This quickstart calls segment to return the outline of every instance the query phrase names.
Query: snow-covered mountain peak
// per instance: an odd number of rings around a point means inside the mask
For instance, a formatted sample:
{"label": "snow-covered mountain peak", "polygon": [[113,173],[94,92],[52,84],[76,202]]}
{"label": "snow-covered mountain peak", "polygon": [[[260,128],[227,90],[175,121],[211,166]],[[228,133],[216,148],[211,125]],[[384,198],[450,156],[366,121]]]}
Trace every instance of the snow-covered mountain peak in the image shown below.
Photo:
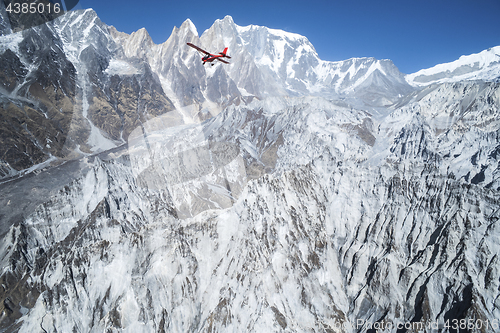
{"label": "snow-covered mountain peak", "polygon": [[265,54],[271,57],[275,56],[279,59],[283,59],[285,50],[287,48],[292,48],[299,55],[307,52],[315,57],[318,57],[316,50],[306,37],[300,35],[295,33],[291,33],[278,29],[273,29],[262,26],[255,25],[241,26],[235,25],[238,33],[244,45],[256,58],[260,58]]}
{"label": "snow-covered mountain peak", "polygon": [[188,42],[189,40],[190,42],[193,37],[198,37],[198,32],[195,26],[191,20],[190,19],[186,19],[181,25],[180,27],[174,26],[174,27],[171,34],[167,40],[164,44],[168,45],[170,42],[171,44],[173,39],[177,42],[180,40]]}
{"label": "snow-covered mountain peak", "polygon": [[203,32],[202,37],[206,47],[212,47],[217,50],[221,50],[225,47],[230,47],[233,51],[238,42],[237,37],[238,33],[236,27],[236,25],[233,20],[231,16],[227,16],[222,19],[218,19],[213,23],[211,27]]}
{"label": "snow-covered mountain peak", "polygon": [[306,40],[308,41],[306,37],[299,34],[283,31],[285,30],[269,28],[264,26],[255,25],[241,26],[236,25],[237,29],[240,34],[243,34],[254,31],[264,31],[268,33],[270,35],[278,36],[284,39],[291,40]]}
{"label": "snow-covered mountain peak", "polygon": [[181,24],[180,29],[182,31],[190,31],[193,35],[198,36],[198,32],[195,25],[194,24],[190,19],[187,19]]}
{"label": "snow-covered mountain peak", "polygon": [[71,28],[80,26],[81,27],[87,27],[90,31],[90,26],[95,25],[103,26],[104,25],[93,8],[89,8],[87,9],[77,10],[68,12],[57,19],[61,22],[68,24],[69,25],[65,27],[71,27]]}
{"label": "snow-covered mountain peak", "polygon": [[151,48],[155,45],[152,39],[149,34],[145,28],[140,29],[131,33],[125,41],[124,39],[124,48],[126,55],[130,57],[133,56],[137,56],[146,52],[150,52]]}
{"label": "snow-covered mountain peak", "polygon": [[114,26],[108,27],[108,31],[112,39],[117,42],[121,46],[126,57],[138,57],[143,56],[147,52],[151,52],[151,48],[154,44],[146,29],[142,28],[130,34],[118,31]]}
{"label": "snow-covered mountain peak", "polygon": [[232,16],[228,15],[227,15],[222,19],[218,19],[213,23],[216,24],[224,24],[233,25],[235,24],[233,19]]}
{"label": "snow-covered mountain peak", "polygon": [[145,28],[144,27],[134,32],[132,32],[131,36],[133,36],[138,39],[141,40],[147,39],[152,40],[149,34]]}
{"label": "snow-covered mountain peak", "polygon": [[[282,77],[289,76],[294,77],[292,65],[299,64],[301,56],[306,56],[311,61],[311,65],[315,64],[319,59],[312,45],[307,41],[296,39],[289,39],[288,36],[278,34],[278,35],[273,34],[270,30],[257,30],[256,38],[260,39],[255,41],[257,47],[253,49],[253,53],[258,64],[269,67],[275,72],[280,72]],[[246,40],[247,45],[253,42],[252,37]]]}
{"label": "snow-covered mountain peak", "polygon": [[[229,46],[229,52],[233,58],[231,67],[226,68],[230,77],[248,92],[252,92],[259,96],[268,96],[273,92],[275,97],[286,93],[293,96],[300,95],[317,95],[330,98],[334,98],[342,94],[357,95],[361,100],[368,99],[369,105],[384,105],[391,104],[401,95],[411,90],[404,77],[390,60],[377,60],[373,58],[359,58],[336,62],[323,61],[319,57],[314,47],[307,38],[298,34],[256,25],[238,26],[229,15],[223,19],[215,21],[211,28],[205,31],[201,38],[204,47],[217,50]],[[265,90],[248,81],[250,74],[254,80],[266,81],[268,86]],[[378,94],[383,92],[385,97],[381,99]],[[360,89],[364,91],[359,96]]]}
{"label": "snow-covered mountain peak", "polygon": [[496,46],[488,49],[476,54],[466,55],[462,56],[458,59],[449,63],[439,64],[433,67],[427,69],[423,69],[415,73],[406,76],[407,81],[414,86],[423,86],[435,83],[456,82],[466,80],[473,80],[496,81],[500,76],[500,46]]}

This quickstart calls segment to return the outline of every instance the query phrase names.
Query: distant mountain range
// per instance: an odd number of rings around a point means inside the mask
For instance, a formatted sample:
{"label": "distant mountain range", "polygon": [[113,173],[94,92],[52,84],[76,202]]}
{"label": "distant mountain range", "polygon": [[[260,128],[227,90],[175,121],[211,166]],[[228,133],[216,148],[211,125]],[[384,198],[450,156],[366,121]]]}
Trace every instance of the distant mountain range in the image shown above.
{"label": "distant mountain range", "polygon": [[[4,27],[1,47],[3,92],[1,96],[4,135],[0,155],[0,174],[2,178],[14,176],[23,171],[41,167],[123,144],[132,130],[148,119],[176,109],[179,121],[188,122],[204,120],[218,113],[229,105],[243,103],[272,96],[319,96],[329,99],[342,100],[355,107],[366,109],[390,106],[419,87],[433,83],[452,82],[463,80],[496,80],[499,75],[499,47],[461,58],[453,63],[440,65],[405,76],[388,60],[377,60],[373,58],[355,58],[337,62],[322,61],[309,41],[304,36],[258,26],[240,27],[228,16],[218,21],[200,37],[191,21],[187,20],[179,28],[175,28],[167,42],[155,45],[144,28],[128,36],[101,22],[93,10],[71,12],[43,25],[16,33],[10,33],[9,27]],[[185,46],[187,41],[215,50],[228,46],[233,58],[232,65],[204,69],[195,52]],[[3,22],[9,22],[5,10],[0,8]]]}
{"label": "distant mountain range", "polygon": [[[0,281],[0,332],[72,331],[191,332],[375,332],[378,327],[391,331],[496,332],[500,315],[499,209],[500,205],[500,46],[404,76],[390,60],[358,58],[334,62],[322,61],[306,37],[266,27],[236,25],[228,15],[199,36],[194,24],[188,19],[163,44],[155,45],[144,28],[128,35],[102,23],[93,10],[74,11],[15,33],[0,1]],[[186,45],[187,41],[216,53],[228,46],[232,64],[203,65],[197,52]]]}

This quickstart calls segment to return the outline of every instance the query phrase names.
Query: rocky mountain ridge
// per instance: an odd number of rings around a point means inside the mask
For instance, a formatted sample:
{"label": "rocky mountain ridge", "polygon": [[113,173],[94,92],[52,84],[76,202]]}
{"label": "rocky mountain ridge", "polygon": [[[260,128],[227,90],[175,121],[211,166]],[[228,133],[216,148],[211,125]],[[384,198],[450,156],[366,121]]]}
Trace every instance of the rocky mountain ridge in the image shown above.
{"label": "rocky mountain ridge", "polygon": [[[217,114],[227,105],[243,103],[268,96],[306,93],[305,87],[295,89],[296,83],[284,83],[280,77],[261,68],[253,60],[254,55],[245,50],[233,55],[240,66],[231,65],[229,70],[219,67],[206,71],[196,59],[198,55],[184,45],[188,41],[201,43],[193,24],[188,20],[179,28],[174,29],[171,36],[164,44],[155,46],[144,29],[128,36],[104,25],[92,10],[70,12],[43,25],[2,36],[3,75],[2,82],[6,90],[2,97],[4,143],[0,158],[2,178],[11,177],[31,168],[38,168],[86,154],[111,148],[124,143],[132,130],[149,119],[170,111],[177,111],[170,116],[184,122],[200,121]],[[205,43],[211,43],[216,29],[238,30],[229,16],[206,32]],[[237,44],[243,42],[234,35],[227,36],[236,50],[240,49]],[[317,55],[304,57],[319,62]],[[301,60],[300,67],[307,66],[307,60]],[[300,77],[293,80],[302,82],[305,78]],[[295,45],[287,47],[289,54]],[[37,49],[35,59],[31,54]]]}
{"label": "rocky mountain ridge", "polygon": [[[168,113],[168,119],[186,123],[202,121],[217,114],[230,104],[249,103],[254,98],[261,99],[272,96],[303,96],[312,95],[344,101],[351,106],[375,112],[378,107],[391,105],[414,90],[417,80],[423,81],[423,74],[402,75],[390,60],[378,60],[371,58],[357,58],[336,62],[322,61],[306,37],[279,30],[256,26],[243,27],[236,25],[229,16],[217,22],[200,36],[190,19],[174,30],[168,40],[160,45],[155,45],[144,28],[127,36],[103,24],[92,10],[69,12],[43,25],[2,36],[3,78],[2,110],[5,114],[3,125],[5,135],[1,158],[1,177],[5,178],[94,152],[108,149],[126,142],[129,133],[149,119]],[[200,44],[208,49],[221,49],[228,45],[233,58],[233,64],[225,67],[204,68],[197,59],[197,53],[185,46],[188,41]],[[493,48],[488,61],[479,63],[475,79],[483,67],[488,78],[492,77],[499,66]],[[481,54],[467,58],[471,65],[477,57],[486,58]],[[39,50],[35,59],[29,54],[33,50]],[[446,82],[454,81],[451,75]],[[62,89],[47,88],[51,85]]]}
{"label": "rocky mountain ridge", "polygon": [[450,63],[440,64],[428,69],[424,69],[412,74],[406,76],[406,80],[411,84],[415,86],[422,86],[437,83],[453,82],[471,80],[497,81],[500,74],[500,46],[496,46],[476,54],[462,56],[457,60]]}

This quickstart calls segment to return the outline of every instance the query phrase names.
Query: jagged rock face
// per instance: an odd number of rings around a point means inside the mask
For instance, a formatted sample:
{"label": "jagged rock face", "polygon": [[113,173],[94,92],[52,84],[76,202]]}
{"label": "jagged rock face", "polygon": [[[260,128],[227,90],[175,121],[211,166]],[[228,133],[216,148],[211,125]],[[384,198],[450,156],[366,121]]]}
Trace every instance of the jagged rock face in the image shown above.
{"label": "jagged rock face", "polygon": [[107,77],[101,89],[94,85],[89,100],[89,107],[88,111],[89,119],[100,129],[109,135],[111,139],[118,141],[127,139],[131,132],[149,119],[162,115],[166,110],[171,111],[174,107],[170,100],[166,97],[157,78],[146,65],[143,74],[122,77],[118,75]]}
{"label": "jagged rock face", "polygon": [[[448,174],[455,179],[462,179],[469,183],[478,184],[498,191],[500,187],[498,176],[500,171],[498,161],[499,137],[499,121],[500,85],[496,83],[474,82],[435,85],[430,86],[413,96],[411,102],[395,111],[390,117],[390,121],[381,130],[393,133],[396,129],[401,129],[401,136],[396,139],[390,151],[395,155],[390,157],[399,163],[413,163],[416,156],[427,156],[428,163],[439,169],[441,173]],[[412,117],[414,121],[410,124],[406,123],[408,117]],[[399,122],[405,126],[399,128]]]}
{"label": "jagged rock face", "polygon": [[6,8],[4,2],[0,2],[0,35],[4,35],[12,33],[12,29],[10,24],[10,20],[6,19],[8,18],[8,13],[6,12]]}
{"label": "jagged rock face", "polygon": [[107,26],[102,23],[93,11],[70,12],[46,24],[1,37],[5,40],[1,50],[2,65],[1,83],[5,93],[0,94],[0,111],[2,115],[2,144],[0,150],[0,178],[9,177],[43,162],[59,162],[81,156],[82,152],[88,153],[111,148],[126,141],[128,135],[142,122],[172,110],[174,106],[162,89],[158,76],[143,62],[135,61],[135,68],[141,69],[130,73],[117,71],[115,58],[123,56],[123,52],[109,34]]}
{"label": "jagged rock face", "polygon": [[6,48],[2,56],[6,61],[1,63],[4,68],[3,75],[3,83],[6,93],[0,96],[0,112],[2,116],[2,148],[0,148],[0,158],[3,162],[0,174],[3,177],[10,174],[12,170],[22,170],[44,161],[51,156],[63,157],[69,155],[70,149],[65,147],[68,132],[77,99],[76,92],[76,70],[63,51],[60,39],[52,39],[49,28],[43,24],[39,27],[16,34],[19,41],[13,48],[16,52]]}
{"label": "jagged rock face", "polygon": [[21,83],[22,78],[26,75],[27,70],[26,68],[19,59],[14,52],[8,49],[1,55],[1,71],[0,83],[5,90],[10,94],[18,84]]}
{"label": "jagged rock face", "polygon": [[[245,106],[233,106],[203,124],[136,133],[128,146],[83,162],[87,166],[63,187],[53,188],[51,199],[36,207],[31,206],[3,236],[3,328],[25,332],[39,329],[63,331],[81,330],[188,331],[360,331],[356,324],[375,322],[431,325],[453,319],[495,320],[499,316],[497,303],[500,274],[498,267],[498,189],[483,182],[476,183],[452,170],[457,160],[448,160],[456,144],[443,144],[464,118],[475,119],[464,138],[481,142],[498,131],[498,118],[492,119],[487,130],[475,132],[474,127],[492,114],[488,109],[498,111],[498,83],[466,83],[430,87],[381,118],[319,98],[268,99]],[[446,133],[432,130],[440,118],[427,103],[430,99],[443,101],[436,110],[458,115],[446,124]],[[464,143],[461,154],[468,157],[477,148]],[[489,148],[475,158],[493,156]],[[488,165],[498,165],[497,155]],[[31,189],[19,181],[17,188]],[[61,168],[61,176],[70,174]],[[462,110],[464,103],[473,107]]]}

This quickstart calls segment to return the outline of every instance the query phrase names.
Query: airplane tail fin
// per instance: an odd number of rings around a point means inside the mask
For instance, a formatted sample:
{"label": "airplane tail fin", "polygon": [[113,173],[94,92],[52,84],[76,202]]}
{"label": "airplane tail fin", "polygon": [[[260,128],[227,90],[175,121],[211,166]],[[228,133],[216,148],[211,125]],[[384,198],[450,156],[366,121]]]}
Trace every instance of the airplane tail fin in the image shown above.
{"label": "airplane tail fin", "polygon": [[226,55],[226,53],[228,49],[228,47],[226,47],[223,51],[223,52],[218,53],[228,58],[232,58],[231,57]]}

